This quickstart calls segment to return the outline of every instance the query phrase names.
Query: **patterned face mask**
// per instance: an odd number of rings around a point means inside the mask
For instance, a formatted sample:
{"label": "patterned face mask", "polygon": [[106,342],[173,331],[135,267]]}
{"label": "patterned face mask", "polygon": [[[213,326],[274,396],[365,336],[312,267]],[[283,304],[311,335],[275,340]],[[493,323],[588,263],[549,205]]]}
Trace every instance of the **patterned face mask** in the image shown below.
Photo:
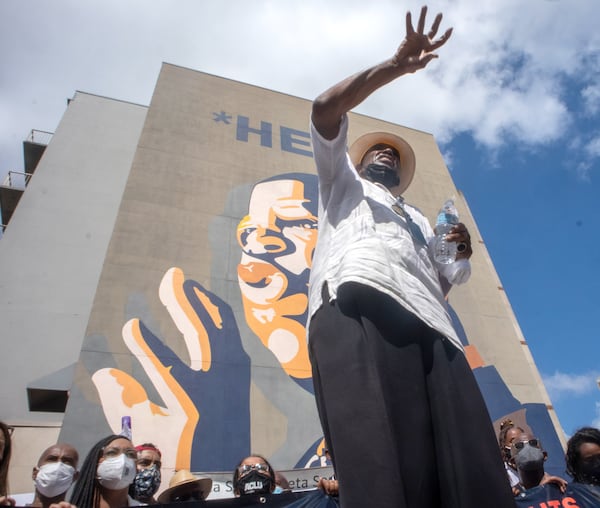
{"label": "patterned face mask", "polygon": [[153,496],[161,485],[161,474],[160,469],[155,465],[152,466],[137,473],[134,480],[129,489],[129,493],[131,497],[137,500],[142,499],[147,499]]}

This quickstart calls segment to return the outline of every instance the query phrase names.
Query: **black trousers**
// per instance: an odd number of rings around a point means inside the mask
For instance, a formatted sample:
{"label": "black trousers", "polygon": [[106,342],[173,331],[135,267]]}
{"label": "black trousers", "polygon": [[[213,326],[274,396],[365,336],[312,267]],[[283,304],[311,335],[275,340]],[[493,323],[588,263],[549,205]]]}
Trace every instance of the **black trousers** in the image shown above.
{"label": "black trousers", "polygon": [[325,437],[340,485],[340,501],[342,508],[388,507],[401,508],[506,508],[515,506],[487,409],[465,356],[443,337],[389,297],[367,286],[348,282],[340,287],[336,301],[329,303],[325,293],[323,305],[312,318],[309,331],[309,344],[317,404]]}

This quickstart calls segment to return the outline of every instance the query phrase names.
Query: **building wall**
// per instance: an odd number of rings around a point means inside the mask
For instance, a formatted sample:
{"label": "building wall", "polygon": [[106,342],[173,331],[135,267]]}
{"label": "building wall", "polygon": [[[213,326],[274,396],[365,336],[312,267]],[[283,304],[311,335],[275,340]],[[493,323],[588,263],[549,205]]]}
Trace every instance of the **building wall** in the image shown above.
{"label": "building wall", "polygon": [[[305,295],[311,249],[316,238],[310,222],[316,205],[316,183],[308,133],[309,101],[167,64],[161,70],[128,180],[101,275],[61,435],[85,448],[101,435],[120,431],[121,416],[132,416],[134,442],[153,441],[161,447],[166,468],[190,467],[197,471],[229,471],[249,450],[269,456],[276,468],[287,469],[323,463],[321,435],[313,399],[305,340]],[[382,130],[394,132],[410,142],[417,156],[416,178],[405,196],[433,219],[445,198],[456,194],[461,217],[474,236],[473,278],[467,286],[453,289],[450,298],[474,371],[487,400],[491,416],[497,422],[508,416],[537,430],[548,448],[561,450],[553,412],[548,410],[548,398],[464,197],[454,185],[432,135],[359,115],[351,115],[350,141],[367,131]],[[289,204],[306,221],[304,234],[285,229],[281,202]],[[260,251],[268,234],[285,247],[276,255]],[[280,236],[268,231],[269,223],[281,225]],[[278,182],[265,181],[282,174]]]}
{"label": "building wall", "polygon": [[[64,414],[28,411],[27,386],[65,390],[70,389],[72,366],[77,362],[116,215],[146,113],[146,107],[76,92],[43,156],[0,242],[0,321],[2,328],[2,370],[0,386],[1,419],[16,427],[16,450],[11,469],[12,488],[17,490],[21,485],[20,467],[27,471],[24,488],[30,489],[31,462],[19,453],[20,443],[38,443],[29,437],[31,428],[38,429],[34,434],[56,439]],[[40,443],[39,453],[50,444]]]}
{"label": "building wall", "polygon": [[[66,346],[71,357],[79,355],[59,439],[73,443],[83,455],[101,437],[121,430],[121,417],[131,416],[134,443],[153,442],[163,451],[163,483],[167,485],[171,469],[187,467],[199,472],[231,471],[238,460],[251,452],[267,455],[277,470],[325,465],[322,437],[315,407],[305,337],[307,284],[312,251],[317,235],[317,185],[308,132],[310,101],[164,63],[149,108],[131,114],[144,123],[141,132],[115,125],[113,135],[135,152],[129,173],[124,172],[116,216],[98,216],[106,235],[98,260],[102,272],[82,267],[97,289],[83,322],[87,324],[83,341]],[[495,425],[507,417],[534,429],[550,453],[549,471],[562,474],[561,431],[537,371],[464,196],[455,187],[431,134],[351,113],[349,142],[368,131],[391,131],[411,144],[417,159],[416,176],[405,196],[432,220],[446,197],[456,195],[459,212],[474,239],[473,275],[468,285],[452,289],[448,303]],[[113,117],[107,111],[121,103],[106,100],[87,116],[87,123],[95,123],[95,117]],[[87,242],[84,235],[70,235],[52,248],[69,255],[69,246]],[[97,143],[94,158],[110,157],[109,143]],[[61,308],[68,312],[78,307],[67,296],[60,294]],[[55,358],[51,349],[45,359]]]}

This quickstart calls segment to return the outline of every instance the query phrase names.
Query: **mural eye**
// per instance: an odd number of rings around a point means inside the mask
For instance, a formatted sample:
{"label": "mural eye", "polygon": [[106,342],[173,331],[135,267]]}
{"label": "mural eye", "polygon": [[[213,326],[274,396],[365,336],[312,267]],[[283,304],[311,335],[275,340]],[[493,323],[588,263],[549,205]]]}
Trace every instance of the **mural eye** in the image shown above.
{"label": "mural eye", "polygon": [[238,238],[239,242],[241,246],[245,246],[248,244],[248,240],[249,236],[255,232],[257,228],[253,227],[249,227],[243,229],[239,231]]}

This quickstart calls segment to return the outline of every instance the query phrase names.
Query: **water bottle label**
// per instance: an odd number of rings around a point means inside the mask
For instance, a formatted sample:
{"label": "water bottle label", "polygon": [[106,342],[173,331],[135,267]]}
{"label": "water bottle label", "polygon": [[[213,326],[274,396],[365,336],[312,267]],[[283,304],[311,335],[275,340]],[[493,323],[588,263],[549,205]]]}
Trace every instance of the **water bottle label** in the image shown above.
{"label": "water bottle label", "polygon": [[437,217],[436,225],[437,224],[457,224],[458,222],[458,218],[456,215],[443,212],[440,212]]}

